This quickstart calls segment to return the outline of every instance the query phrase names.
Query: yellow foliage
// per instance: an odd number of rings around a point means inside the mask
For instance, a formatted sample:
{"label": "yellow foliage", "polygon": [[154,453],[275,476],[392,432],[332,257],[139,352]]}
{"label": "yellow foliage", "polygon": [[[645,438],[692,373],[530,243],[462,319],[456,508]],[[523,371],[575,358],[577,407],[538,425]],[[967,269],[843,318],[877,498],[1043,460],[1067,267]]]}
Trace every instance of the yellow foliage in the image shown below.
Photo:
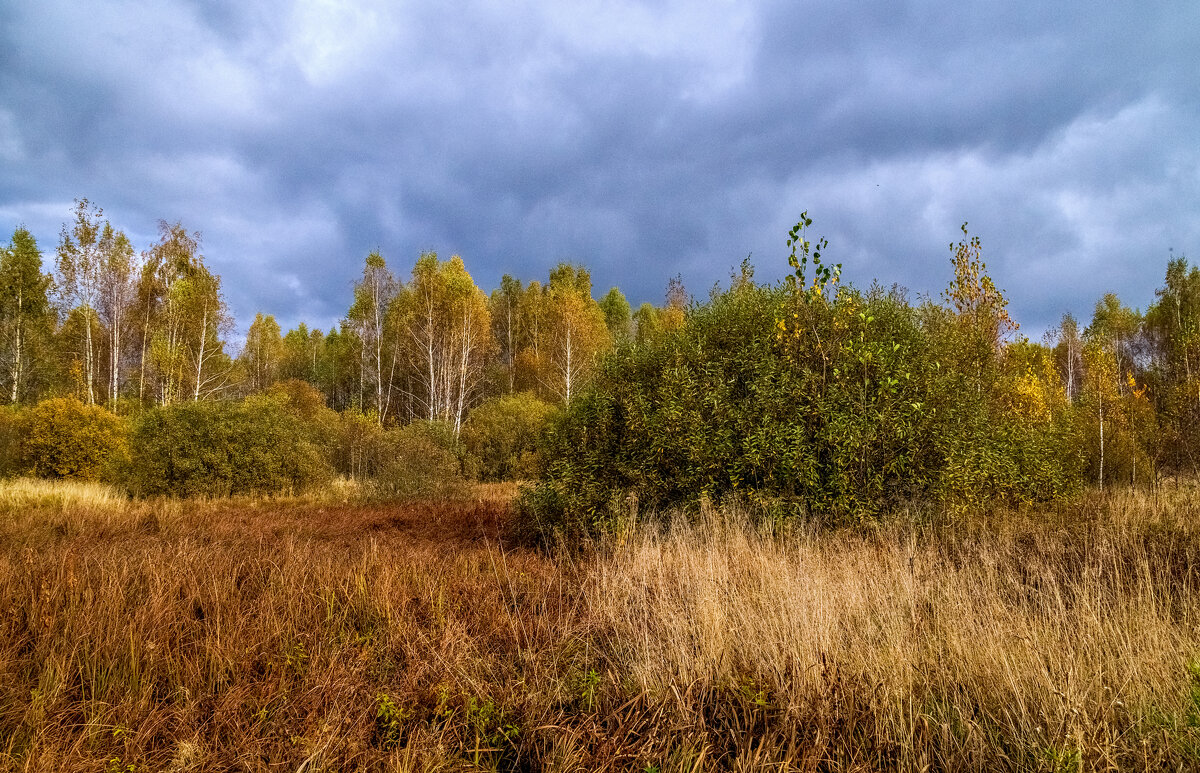
{"label": "yellow foliage", "polygon": [[119,417],[96,405],[87,405],[75,398],[56,398],[40,402],[27,412],[22,420],[21,458],[27,471],[34,476],[95,481],[100,479],[110,459],[123,450],[126,440],[126,425]]}

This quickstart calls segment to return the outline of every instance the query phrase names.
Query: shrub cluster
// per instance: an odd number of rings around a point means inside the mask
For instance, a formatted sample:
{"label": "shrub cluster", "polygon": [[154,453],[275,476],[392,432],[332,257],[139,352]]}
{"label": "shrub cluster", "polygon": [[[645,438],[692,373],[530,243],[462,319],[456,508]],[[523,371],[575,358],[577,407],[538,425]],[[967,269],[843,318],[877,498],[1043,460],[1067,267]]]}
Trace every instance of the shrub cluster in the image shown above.
{"label": "shrub cluster", "polygon": [[135,420],[131,438],[131,451],[125,481],[131,492],[138,495],[212,496],[301,490],[330,476],[331,470],[308,426],[281,401],[265,395],[240,402],[186,402],[146,411]]}
{"label": "shrub cluster", "polygon": [[463,444],[477,467],[480,478],[487,481],[526,480],[536,477],[540,466],[538,443],[544,430],[555,411],[555,407],[530,393],[525,392],[490,399],[473,410],[464,424],[462,434]]}
{"label": "shrub cluster", "polygon": [[[215,497],[244,494],[296,493],[320,487],[337,474],[352,478],[366,496],[389,499],[448,498],[464,496],[478,463],[446,423],[418,421],[403,427],[381,427],[375,416],[352,411],[339,414],[326,407],[324,395],[304,381],[285,381],[243,400],[186,402],[148,409],[128,418],[72,398],[48,399],[28,408],[0,407],[0,476],[27,475],[36,477],[105,480],[122,486],[135,496],[192,496]],[[477,427],[472,436],[476,451],[493,466],[512,456],[514,466],[528,461],[536,439],[520,410],[516,429],[502,421],[496,426]],[[490,443],[504,442],[502,453],[492,453]]]}
{"label": "shrub cluster", "polygon": [[726,291],[715,291],[708,304],[694,306],[680,330],[624,348],[607,357],[591,387],[552,426],[547,436],[545,480],[523,493],[522,510],[529,519],[558,528],[596,530],[618,517],[629,492],[636,495],[643,512],[688,505],[702,499],[743,498],[778,516],[804,515],[834,521],[862,519],[916,498],[965,503],[986,499],[1022,502],[1058,498],[1079,482],[1078,462],[1066,413],[1044,396],[1055,391],[1027,375],[1034,364],[1004,359],[997,348],[979,345],[972,328],[938,305],[910,306],[900,294],[849,287],[801,290],[793,283],[757,286],[747,272]]}
{"label": "shrub cluster", "polygon": [[94,481],[110,477],[125,448],[126,428],[124,421],[101,407],[85,404],[73,398],[56,398],[43,401],[19,414],[7,410],[0,429],[3,463],[11,471],[44,478],[71,479]]}
{"label": "shrub cluster", "polygon": [[382,427],[374,414],[347,411],[338,415],[336,435],[332,448],[334,466],[338,472],[359,482],[366,496],[383,499],[451,498],[465,495],[471,471],[463,446],[455,439],[452,426],[443,422],[417,421],[401,427]]}

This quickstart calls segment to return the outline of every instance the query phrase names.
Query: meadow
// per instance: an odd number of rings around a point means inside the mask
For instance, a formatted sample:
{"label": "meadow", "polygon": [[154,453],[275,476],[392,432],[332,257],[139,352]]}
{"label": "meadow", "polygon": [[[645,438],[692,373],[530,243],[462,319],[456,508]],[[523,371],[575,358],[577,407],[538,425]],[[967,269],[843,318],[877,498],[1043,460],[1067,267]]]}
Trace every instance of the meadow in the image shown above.
{"label": "meadow", "polygon": [[365,503],[343,488],[305,497],[133,500],[100,484],[12,480],[0,486],[0,767],[16,771],[636,770],[659,771],[1192,770],[1200,766],[1200,492],[1186,485],[1082,495],[1066,503],[1031,509],[911,512],[840,529],[756,524],[734,505],[624,525],[609,535],[546,548],[514,537],[510,485],[478,485],[462,500]]}

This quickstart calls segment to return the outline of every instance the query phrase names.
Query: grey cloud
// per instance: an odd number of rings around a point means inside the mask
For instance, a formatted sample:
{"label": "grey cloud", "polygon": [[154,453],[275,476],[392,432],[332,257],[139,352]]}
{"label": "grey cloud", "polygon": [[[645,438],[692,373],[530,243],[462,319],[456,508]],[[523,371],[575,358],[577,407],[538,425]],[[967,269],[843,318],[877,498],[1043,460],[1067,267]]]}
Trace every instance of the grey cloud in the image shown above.
{"label": "grey cloud", "polygon": [[1145,306],[1161,276],[1167,246],[1194,253],[1200,229],[1200,165],[1192,129],[1200,116],[1200,85],[1186,36],[1200,25],[1200,9],[1186,2],[1121,8],[1081,3],[964,7],[946,2],[857,8],[834,2],[552,4],[529,0],[515,4],[269,3],[121,3],[82,15],[69,4],[17,2],[0,15],[0,213],[0,227],[25,219],[49,248],[73,196],[86,195],[104,206],[121,227],[150,239],[159,216],[199,229],[243,328],[259,309],[326,328],[343,313],[366,251],[379,247],[402,275],[422,249],[461,253],[483,287],[497,285],[501,272],[539,279],[560,258],[587,263],[601,289],[617,283],[635,300],[660,300],[667,278],[679,272],[698,296],[751,251],[766,278],[782,273],[783,236],[802,208],[808,208],[855,282],[899,282],[932,294],[945,283],[949,243],[964,219],[983,237],[990,264],[1028,329],[1047,325],[1066,307],[1085,317],[1098,294],[1113,288],[1130,304]]}

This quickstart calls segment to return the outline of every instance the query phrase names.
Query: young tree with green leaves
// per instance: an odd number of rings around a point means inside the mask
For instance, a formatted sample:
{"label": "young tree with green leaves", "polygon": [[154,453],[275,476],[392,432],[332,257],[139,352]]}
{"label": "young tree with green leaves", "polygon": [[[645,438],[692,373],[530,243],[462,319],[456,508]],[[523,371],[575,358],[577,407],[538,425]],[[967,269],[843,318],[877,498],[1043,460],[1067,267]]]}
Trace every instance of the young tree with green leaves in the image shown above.
{"label": "young tree with green leaves", "polygon": [[662,332],[659,309],[648,302],[643,302],[632,316],[632,323],[634,331],[634,339],[638,344],[645,345],[655,340]]}
{"label": "young tree with green leaves", "polygon": [[632,311],[630,304],[619,288],[613,286],[598,303],[605,317],[605,321],[612,341],[617,344],[629,341],[632,337],[633,328]]}

